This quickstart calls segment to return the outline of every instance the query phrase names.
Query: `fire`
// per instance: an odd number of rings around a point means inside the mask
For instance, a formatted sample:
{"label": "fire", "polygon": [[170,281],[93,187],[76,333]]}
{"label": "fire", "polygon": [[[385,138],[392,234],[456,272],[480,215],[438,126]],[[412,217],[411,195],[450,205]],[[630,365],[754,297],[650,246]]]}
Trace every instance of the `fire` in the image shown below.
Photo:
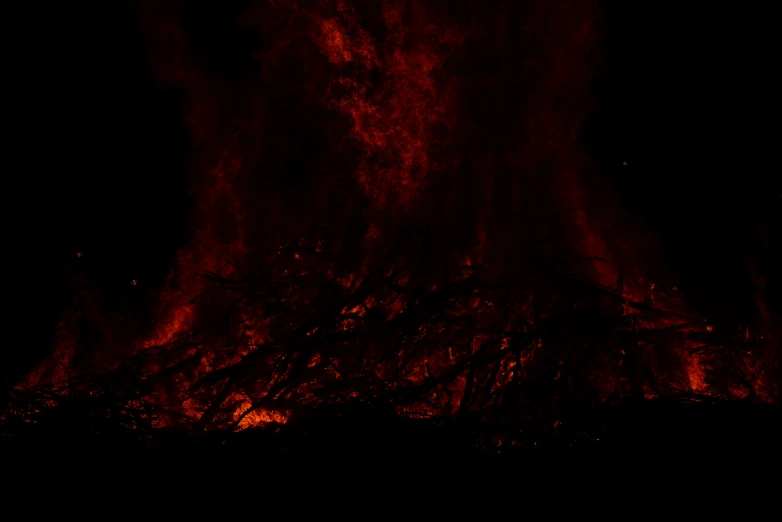
{"label": "fire", "polygon": [[[155,429],[243,430],[281,424],[344,404],[384,404],[401,415],[536,423],[552,411],[590,407],[617,398],[671,396],[776,399],[753,347],[760,335],[746,327],[738,339],[721,339],[720,330],[687,308],[676,287],[646,276],[640,241],[617,239],[622,225],[592,208],[603,201],[585,179],[585,153],[577,138],[592,101],[586,98],[592,80],[587,58],[597,46],[594,26],[599,15],[596,2],[535,3],[528,8],[476,6],[473,14],[445,13],[436,2],[331,0],[322,2],[257,2],[237,16],[236,23],[265,42],[246,52],[247,70],[221,76],[216,65],[197,59],[181,5],[148,5],[139,13],[160,83],[181,88],[193,147],[191,234],[157,299],[153,326],[133,333],[128,353],[103,371],[134,375],[130,385],[112,387],[112,399]],[[75,364],[84,351],[73,325],[80,321],[75,309],[64,314],[53,356],[26,380],[30,387],[57,385],[60,396],[102,392],[102,381]],[[496,117],[501,132],[486,136],[487,112]],[[519,98],[506,93],[526,85],[538,86]]]}
{"label": "fire", "polygon": [[[354,10],[342,2],[337,2],[338,19],[315,17],[320,30],[321,50],[339,69],[329,89],[329,104],[352,120],[352,136],[361,149],[363,156],[357,171],[359,181],[374,202],[382,207],[395,201],[399,204],[410,205],[420,195],[433,168],[431,153],[433,128],[449,124],[448,107],[452,101],[451,86],[440,86],[436,78],[440,73],[445,56],[434,48],[443,46],[455,48],[462,43],[457,32],[424,25],[405,30],[401,29],[401,19],[406,16],[427,16],[422,4],[383,3],[381,20],[390,39],[380,45],[363,27]],[[381,86],[367,84],[372,73],[381,75],[385,78]],[[353,65],[349,71],[344,68],[349,64]]]}
{"label": "fire", "polygon": [[705,373],[700,365],[700,358],[697,356],[690,356],[688,363],[688,372],[687,370],[690,388],[697,393],[705,393],[708,388],[705,378]]}

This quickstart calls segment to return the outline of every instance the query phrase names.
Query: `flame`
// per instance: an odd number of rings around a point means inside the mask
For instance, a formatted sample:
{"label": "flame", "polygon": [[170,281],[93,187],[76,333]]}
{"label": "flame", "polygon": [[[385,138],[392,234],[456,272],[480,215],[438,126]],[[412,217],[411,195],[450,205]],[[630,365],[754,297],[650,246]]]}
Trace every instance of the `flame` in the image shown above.
{"label": "flame", "polygon": [[[251,52],[254,69],[234,83],[197,60],[180,4],[163,2],[144,5],[139,13],[160,83],[182,89],[193,148],[191,234],[160,293],[153,329],[134,333],[132,353],[151,392],[130,402],[135,409],[155,409],[154,428],[185,426],[245,429],[285,423],[306,408],[404,392],[393,406],[400,415],[441,416],[508,410],[529,414],[528,383],[544,383],[548,400],[595,404],[617,394],[657,397],[665,393],[743,397],[751,392],[735,384],[716,390],[709,350],[724,350],[707,321],[687,309],[676,288],[646,277],[639,240],[616,239],[622,227],[595,209],[595,201],[612,206],[583,175],[589,160],[577,138],[591,102],[586,95],[592,74],[586,59],[596,47],[597,2],[533,3],[524,26],[512,27],[512,5],[476,21],[444,14],[434,2],[388,1],[376,4],[343,0],[313,3],[281,1],[255,3],[237,18],[238,25],[265,36],[271,42]],[[460,62],[475,48],[487,54],[480,60],[511,69],[507,77],[537,85],[517,107],[502,108],[508,136],[490,143],[477,127],[487,107],[471,108],[470,95],[480,89],[503,93],[490,66],[475,80]],[[73,311],[64,313],[53,357],[28,377],[28,385],[70,382],[80,349]],[[285,141],[286,124],[304,133],[311,120],[326,151],[298,170],[313,170],[309,186],[280,157],[295,163],[312,152],[288,142],[318,141],[310,136]],[[756,356],[735,356],[759,400],[774,400]],[[578,291],[558,290],[540,274],[539,265],[550,266],[589,289],[597,306]],[[590,306],[610,314],[613,322],[596,334],[572,318]],[[529,46],[544,46],[546,61],[531,52],[517,60],[505,57],[503,47],[522,33]],[[276,106],[281,90],[302,106],[307,117],[291,125],[294,109]],[[557,238],[547,251],[536,246],[546,235]],[[742,336],[747,346],[755,339],[748,326]],[[300,66],[285,65],[300,58]]]}
{"label": "flame", "polygon": [[[402,2],[382,4],[382,22],[389,38],[380,45],[363,29],[355,11],[343,2],[337,2],[338,18],[314,18],[320,33],[321,50],[338,69],[329,91],[329,104],[350,118],[352,125],[351,135],[362,150],[363,155],[357,171],[358,180],[375,204],[384,207],[392,200],[404,205],[412,204],[419,196],[425,185],[428,176],[436,166],[431,157],[435,127],[449,125],[449,107],[453,103],[452,86],[436,81],[448,51],[442,52],[443,48],[456,48],[464,42],[457,31],[424,24],[401,28],[403,16],[428,17],[422,4]],[[371,74],[382,75],[384,81],[378,86],[366,81]]]}

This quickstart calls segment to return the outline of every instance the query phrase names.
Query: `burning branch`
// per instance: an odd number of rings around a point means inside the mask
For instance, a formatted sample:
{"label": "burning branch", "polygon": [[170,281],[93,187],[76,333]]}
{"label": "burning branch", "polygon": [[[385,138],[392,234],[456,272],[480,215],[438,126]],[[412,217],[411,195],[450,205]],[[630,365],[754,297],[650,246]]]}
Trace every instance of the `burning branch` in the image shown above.
{"label": "burning branch", "polygon": [[[223,308],[224,321],[164,345],[143,348],[117,366],[98,373],[69,368],[69,379],[16,389],[2,403],[4,435],[52,422],[62,410],[72,417],[88,411],[90,429],[101,432],[114,427],[142,441],[164,431],[234,431],[264,425],[318,417],[324,412],[362,406],[394,410],[397,415],[458,420],[502,421],[515,435],[524,423],[552,423],[567,411],[639,394],[649,397],[715,398],[760,397],[748,360],[742,357],[751,344],[728,344],[706,330],[702,322],[678,312],[631,300],[614,290],[559,274],[557,302],[545,309],[530,310],[524,283],[485,281],[478,269],[457,273],[438,285],[413,285],[411,269],[403,258],[390,255],[357,271],[340,261],[339,252],[323,250],[324,239],[315,230],[272,254],[267,264],[244,278],[228,278],[212,272],[201,275],[211,286],[233,296]],[[602,306],[583,306],[585,296]]]}

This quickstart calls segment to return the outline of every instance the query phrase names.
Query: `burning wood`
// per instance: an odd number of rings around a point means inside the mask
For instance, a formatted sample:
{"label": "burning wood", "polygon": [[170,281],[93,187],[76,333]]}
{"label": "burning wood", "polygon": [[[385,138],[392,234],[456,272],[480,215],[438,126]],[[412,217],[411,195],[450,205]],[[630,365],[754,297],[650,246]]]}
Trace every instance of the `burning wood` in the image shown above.
{"label": "burning wood", "polygon": [[[47,423],[60,412],[85,411],[93,430],[127,430],[142,439],[156,440],[157,432],[235,431],[316,418],[324,412],[368,407],[409,417],[492,424],[497,444],[520,443],[532,425],[537,432],[555,429],[574,412],[638,396],[693,401],[751,398],[764,402],[777,400],[775,388],[764,380],[756,355],[765,345],[758,339],[720,337],[697,317],[636,301],[596,284],[557,273],[559,295],[545,307],[530,309],[525,281],[488,281],[477,266],[461,267],[436,285],[416,284],[404,258],[391,255],[364,269],[363,278],[340,272],[340,252],[329,248],[317,230],[272,253],[265,265],[244,278],[229,278],[212,272],[200,275],[210,286],[220,290],[213,302],[194,302],[204,309],[217,306],[223,319],[194,332],[181,332],[167,344],[139,347],[132,356],[100,371],[69,366],[67,359],[50,361],[53,366],[66,365],[64,371],[17,388],[3,407],[6,435],[30,424]],[[607,315],[583,304],[584,296],[614,303],[617,313]]]}

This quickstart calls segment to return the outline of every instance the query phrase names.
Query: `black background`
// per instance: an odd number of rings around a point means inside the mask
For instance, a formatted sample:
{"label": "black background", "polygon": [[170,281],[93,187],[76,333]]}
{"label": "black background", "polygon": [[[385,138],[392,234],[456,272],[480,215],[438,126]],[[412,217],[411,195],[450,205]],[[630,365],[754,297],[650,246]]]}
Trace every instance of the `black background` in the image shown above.
{"label": "black background", "polygon": [[[12,266],[6,270],[7,331],[11,333],[0,348],[0,373],[8,384],[46,354],[59,314],[69,301],[75,274],[85,273],[109,300],[138,300],[143,308],[143,289],[162,285],[176,251],[187,239],[188,132],[183,121],[183,94],[175,89],[158,87],[153,80],[142,35],[126,4],[120,0],[109,2],[80,1],[37,6],[19,16],[7,82],[13,94],[6,98],[10,140],[5,162],[6,256]],[[756,314],[747,262],[753,260],[767,279],[769,304],[779,309],[779,280],[775,247],[779,240],[780,185],[774,153],[778,105],[772,80],[774,36],[770,13],[733,7],[683,8],[674,3],[606,2],[600,34],[604,40],[599,87],[600,108],[586,127],[586,139],[605,176],[618,188],[624,203],[662,238],[663,253],[676,272],[689,303],[703,313],[740,322]],[[206,24],[210,16],[192,23]],[[129,285],[134,278],[144,285]]]}

